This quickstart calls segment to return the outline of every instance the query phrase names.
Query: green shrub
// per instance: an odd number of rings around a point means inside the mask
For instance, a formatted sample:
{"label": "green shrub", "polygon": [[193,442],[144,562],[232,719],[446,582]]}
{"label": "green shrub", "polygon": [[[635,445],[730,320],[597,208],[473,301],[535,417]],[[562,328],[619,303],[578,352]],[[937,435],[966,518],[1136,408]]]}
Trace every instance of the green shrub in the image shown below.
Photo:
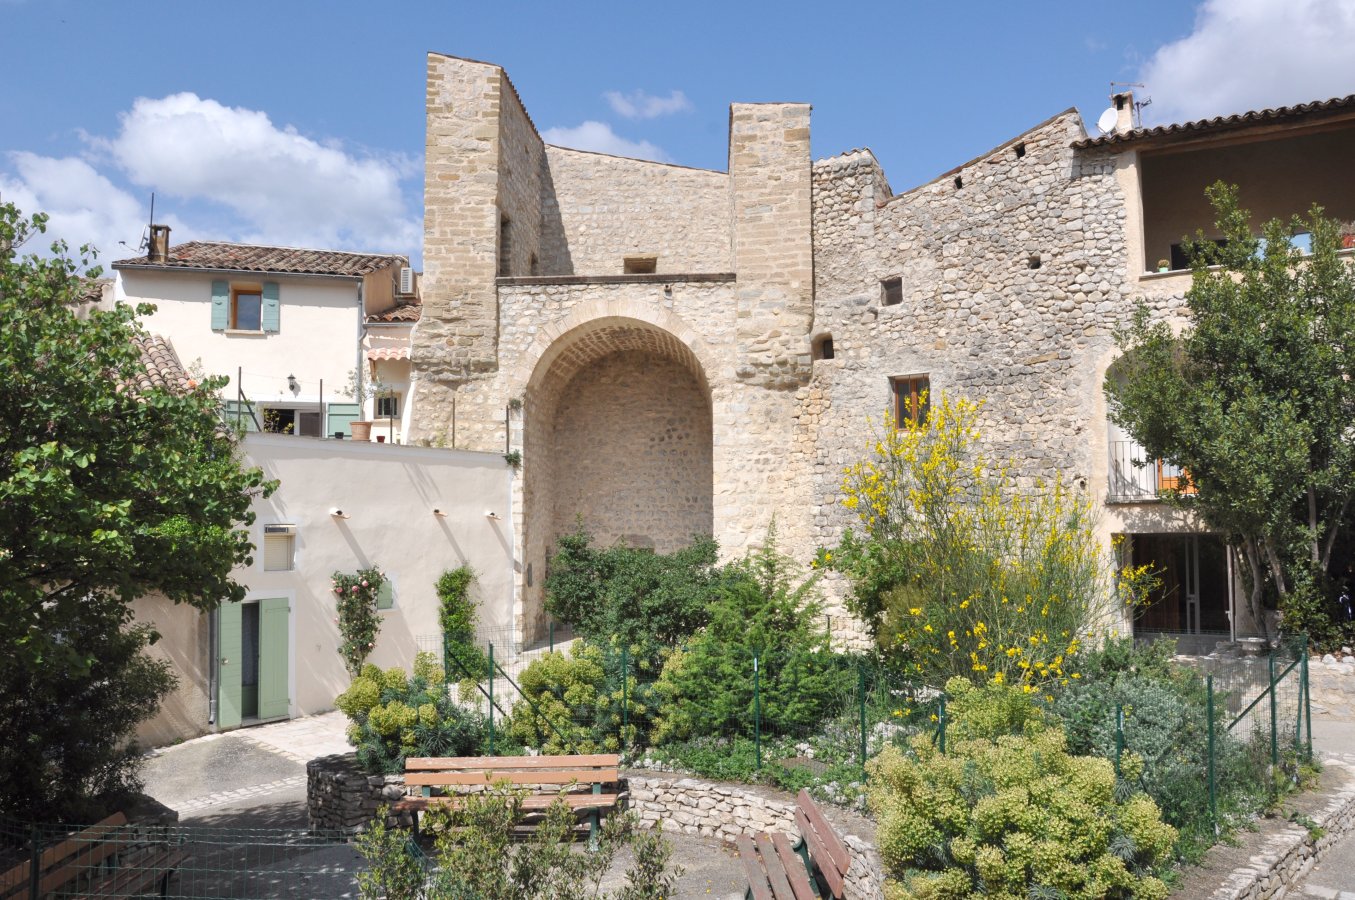
{"label": "green shrub", "polygon": [[1013,686],[991,685],[979,690],[958,677],[947,684],[955,732],[945,756],[927,736],[914,737],[907,751],[888,746],[869,766],[868,801],[878,820],[878,842],[891,883],[889,897],[946,900],[979,896],[1009,900],[1038,896],[1060,896],[1075,900],[1114,898],[1163,900],[1169,891],[1159,876],[1169,864],[1177,832],[1162,821],[1157,805],[1144,793],[1117,800],[1114,770],[1108,760],[1069,755],[1063,729],[1049,723],[1028,696]]}
{"label": "green shrub", "polygon": [[510,741],[549,754],[616,752],[636,745],[643,736],[650,715],[649,686],[635,678],[634,666],[624,692],[629,725],[623,727],[623,691],[621,679],[621,653],[613,644],[604,648],[580,639],[575,641],[569,652],[553,651],[533,661],[521,674],[519,683],[523,696],[515,702],[503,730]]}
{"label": "green shrub", "polygon": [[709,601],[722,577],[716,541],[708,537],[696,536],[690,546],[668,555],[622,545],[605,548],[594,547],[591,536],[582,529],[559,538],[557,554],[551,559],[546,584],[546,609],[559,620],[572,623],[580,634],[594,643],[604,643],[613,638],[635,649],[636,654],[656,662],[662,650],[675,646],[707,622]]}
{"label": "green shrub", "polygon": [[754,657],[758,658],[758,689],[763,731],[769,733],[810,729],[853,698],[857,679],[848,659],[831,652],[815,594],[815,578],[795,585],[789,560],[777,552],[774,526],[762,548],[741,562],[730,565],[711,606],[709,624],[669,657],[653,690],[661,705],[652,739],[656,745],[697,735],[753,735],[755,722]]}
{"label": "green shrub", "polygon": [[[1195,860],[1216,840],[1208,800],[1208,720],[1206,687],[1197,671],[1171,663],[1172,643],[1159,641],[1147,646],[1125,639],[1108,641],[1100,648],[1082,653],[1076,664],[1081,677],[1058,689],[1050,711],[1064,723],[1070,752],[1114,759],[1116,751],[1116,708],[1122,708],[1124,749],[1142,758],[1143,767],[1134,784],[1159,803],[1165,820],[1180,830],[1181,844],[1177,851],[1186,859]],[[1269,788],[1259,779],[1245,743],[1226,731],[1226,705],[1221,694],[1215,701],[1215,773],[1221,824],[1238,826],[1266,805]]]}
{"label": "green shrub", "polygon": [[351,721],[347,731],[349,742],[357,748],[357,760],[362,770],[375,774],[396,774],[402,772],[405,758],[412,756],[471,756],[480,752],[484,737],[484,722],[479,713],[458,706],[449,695],[443,672],[431,653],[418,653],[412,676],[397,667],[383,671],[371,664],[365,665],[348,690],[336,698],[336,705]]}

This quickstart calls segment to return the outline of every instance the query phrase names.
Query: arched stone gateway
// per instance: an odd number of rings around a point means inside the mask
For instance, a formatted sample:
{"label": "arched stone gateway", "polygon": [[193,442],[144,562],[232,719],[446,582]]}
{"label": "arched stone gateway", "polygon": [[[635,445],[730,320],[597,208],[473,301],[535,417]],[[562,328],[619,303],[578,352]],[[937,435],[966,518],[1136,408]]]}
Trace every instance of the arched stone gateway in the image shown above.
{"label": "arched stone gateway", "polygon": [[[528,560],[548,560],[555,538],[572,530],[580,519],[601,545],[624,542],[668,553],[689,544],[693,535],[713,532],[713,460],[711,392],[704,367],[690,347],[669,331],[646,321],[624,317],[604,317],[583,323],[556,338],[539,359],[526,386],[523,430],[525,535]],[[539,595],[540,581],[534,578],[526,593]]]}

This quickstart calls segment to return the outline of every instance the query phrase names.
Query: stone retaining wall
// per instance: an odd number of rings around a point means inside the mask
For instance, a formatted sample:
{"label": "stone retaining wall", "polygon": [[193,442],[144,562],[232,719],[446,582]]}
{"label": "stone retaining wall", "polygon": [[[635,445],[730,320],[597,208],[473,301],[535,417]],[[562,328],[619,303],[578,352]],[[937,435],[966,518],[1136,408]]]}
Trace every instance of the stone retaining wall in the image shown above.
{"label": "stone retaining wall", "polygon": [[[676,776],[658,776],[627,773],[626,778],[630,792],[630,806],[643,826],[652,827],[661,822],[665,833],[715,837],[732,844],[739,835],[751,835],[764,831],[780,831],[797,837],[800,832],[794,821],[795,798],[790,795],[769,789]],[[883,897],[883,869],[875,844],[874,828],[869,821],[825,804],[820,807],[853,856],[846,878],[846,897],[850,900],[876,900]]]}
{"label": "stone retaining wall", "polygon": [[[405,795],[404,779],[399,775],[368,775],[358,768],[354,754],[349,753],[316,758],[307,763],[307,800],[309,825],[312,830],[343,830],[351,832],[361,831],[375,818],[379,807],[398,800]],[[386,821],[389,826],[413,827],[412,813],[389,814]]]}
{"label": "stone retaining wall", "polygon": [[[1321,856],[1355,829],[1355,777],[1345,777],[1343,786],[1328,795],[1318,807],[1307,813],[1322,836],[1317,837],[1307,828],[1293,823],[1262,838],[1257,848],[1253,848],[1250,863],[1232,872],[1221,885],[1209,895],[1210,900],[1282,900],[1293,885],[1308,875]],[[1333,769],[1338,767],[1350,776],[1355,776],[1355,771],[1339,763],[1328,763]]]}

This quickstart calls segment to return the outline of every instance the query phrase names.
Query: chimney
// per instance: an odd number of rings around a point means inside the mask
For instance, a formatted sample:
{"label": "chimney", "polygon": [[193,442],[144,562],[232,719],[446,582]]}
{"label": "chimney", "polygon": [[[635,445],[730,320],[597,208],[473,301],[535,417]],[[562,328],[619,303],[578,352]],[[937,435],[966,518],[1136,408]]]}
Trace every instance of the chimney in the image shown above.
{"label": "chimney", "polygon": [[1136,128],[1134,96],[1131,90],[1125,92],[1113,94],[1111,99],[1117,112],[1117,117],[1115,129],[1115,134],[1124,134]]}
{"label": "chimney", "polygon": [[151,225],[148,253],[148,261],[152,263],[163,264],[168,262],[169,239],[170,227],[166,225]]}

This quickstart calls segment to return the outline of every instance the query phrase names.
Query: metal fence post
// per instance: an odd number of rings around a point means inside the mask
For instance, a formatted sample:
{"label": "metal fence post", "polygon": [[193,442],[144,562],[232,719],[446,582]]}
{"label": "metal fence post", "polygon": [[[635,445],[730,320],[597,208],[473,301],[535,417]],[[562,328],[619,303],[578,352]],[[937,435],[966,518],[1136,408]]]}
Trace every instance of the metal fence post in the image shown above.
{"label": "metal fence post", "polygon": [[1217,837],[1219,827],[1217,809],[1216,776],[1214,697],[1213,676],[1206,676],[1207,699],[1207,728],[1208,742],[1207,746],[1208,754],[1207,764],[1209,799],[1211,820]]}
{"label": "metal fence post", "polygon": [[623,700],[622,717],[622,732],[620,738],[620,748],[624,751],[625,747],[626,735],[628,728],[628,646],[622,646],[622,662],[621,671]]}
{"label": "metal fence post", "polygon": [[39,900],[40,894],[41,864],[42,849],[41,832],[39,826],[33,825],[30,832],[31,848],[29,887],[29,894],[30,900]]}
{"label": "metal fence post", "polygon": [[942,755],[946,755],[946,737],[948,716],[947,715],[947,696],[943,693],[941,693],[938,717],[938,724],[939,750]]}
{"label": "metal fence post", "polygon": [[488,642],[488,697],[489,701],[488,718],[488,738],[489,754],[494,756],[494,647],[493,642]]}
{"label": "metal fence post", "polygon": [[555,631],[555,623],[553,619],[549,623],[548,629],[549,633],[548,644],[548,652],[554,652],[554,647],[555,639],[554,635]]}
{"label": "metal fence post", "polygon": [[1278,745],[1277,722],[1278,715],[1277,704],[1275,670],[1275,654],[1273,650],[1268,657],[1268,669],[1270,713],[1271,761],[1273,768],[1278,766]]}
{"label": "metal fence post", "polygon": [[755,738],[756,768],[760,771],[762,764],[762,756],[760,738],[760,688],[759,657],[755,654],[753,658],[754,688]]}
{"label": "metal fence post", "polygon": [[1118,781],[1121,777],[1121,759],[1124,746],[1124,737],[1123,726],[1124,718],[1122,705],[1117,703],[1116,708],[1116,733],[1115,776]]}
{"label": "metal fence post", "polygon": [[862,770],[864,774],[867,754],[867,720],[866,711],[865,678],[863,664],[858,660],[857,666],[858,672],[858,694],[860,742],[859,751]]}
{"label": "metal fence post", "polygon": [[1304,632],[1303,639],[1303,651],[1301,669],[1302,702],[1304,711],[1304,720],[1306,728],[1306,757],[1309,762],[1313,759],[1311,696],[1311,691],[1309,661],[1309,642],[1308,635]]}

